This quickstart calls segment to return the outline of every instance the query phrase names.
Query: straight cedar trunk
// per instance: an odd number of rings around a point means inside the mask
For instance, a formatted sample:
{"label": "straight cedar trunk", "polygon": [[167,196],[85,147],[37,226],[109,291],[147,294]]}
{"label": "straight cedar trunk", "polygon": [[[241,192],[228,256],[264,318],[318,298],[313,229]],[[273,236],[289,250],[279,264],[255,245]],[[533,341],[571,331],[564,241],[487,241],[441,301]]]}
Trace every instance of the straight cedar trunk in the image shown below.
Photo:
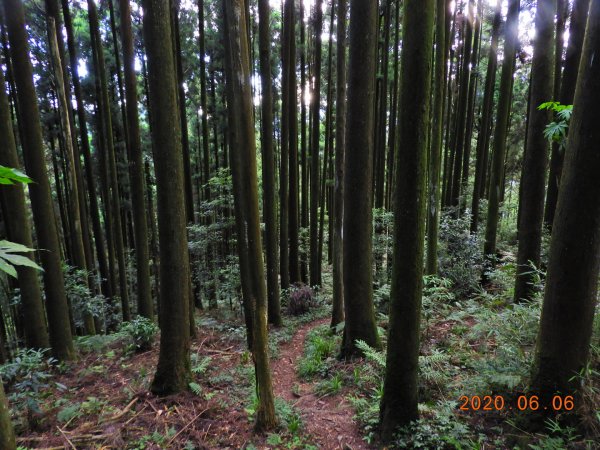
{"label": "straight cedar trunk", "polygon": [[[0,447],[4,450],[16,450],[16,440],[10,416],[10,413],[7,400],[4,391],[2,380],[0,378]],[[4,86],[2,86],[2,91],[4,91]]]}
{"label": "straight cedar trunk", "polygon": [[[305,34],[304,7],[304,3],[300,2],[299,10],[300,46],[300,73],[301,95],[300,102],[301,106],[300,121],[300,155],[301,159],[300,163],[302,168],[301,175],[301,193],[300,191],[301,201],[300,224],[301,228],[306,230],[309,225],[308,210],[309,212],[308,183],[309,185],[307,154],[307,144],[308,140],[307,131],[307,106],[304,98],[304,94],[306,87],[306,62],[307,46]],[[300,263],[301,279],[303,283],[308,283],[307,255],[304,251],[300,256],[301,261]]]}
{"label": "straight cedar trunk", "polygon": [[15,82],[20,111],[20,122],[22,146],[26,172],[35,182],[28,185],[38,246],[45,251],[40,252],[40,259],[44,270],[43,275],[46,299],[46,309],[48,317],[50,343],[54,357],[60,360],[72,360],[74,355],[68,308],[60,257],[60,248],[52,200],[45,159],[37,98],[34,86],[32,65],[29,57],[28,38],[26,31],[23,6],[21,0],[6,0],[4,4],[8,29],[11,57],[13,64]]}
{"label": "straight cedar trunk", "polygon": [[279,289],[277,252],[277,220],[276,213],[274,141],[273,118],[273,101],[270,54],[270,9],[268,0],[259,0],[258,6],[259,10],[259,49],[262,92],[261,107],[261,144],[262,156],[263,208],[264,220],[266,228],[267,297],[269,322],[278,327],[282,324]]}
{"label": "straight cedar trunk", "polygon": [[346,0],[338,0],[337,27],[336,33],[337,41],[336,67],[337,73],[335,147],[334,195],[333,204],[333,254],[333,302],[331,324],[332,328],[344,321],[343,260],[343,242],[342,238],[343,218],[344,184],[344,167],[346,120],[346,47],[347,43],[346,28],[347,4]]}
{"label": "straight cedar trunk", "polygon": [[[332,116],[334,106],[332,97],[333,93],[333,75],[332,71],[333,59],[333,39],[329,39],[328,47],[327,80],[325,126],[325,148],[321,180],[320,195],[319,225],[318,236],[318,266],[322,268],[323,255],[324,227],[325,212],[327,208],[329,218],[331,215],[329,201],[329,188],[327,185],[327,180],[331,171],[333,145]],[[330,12],[330,22],[329,31],[333,32],[333,24],[335,12],[335,0],[332,0]]]}
{"label": "straight cedar trunk", "polygon": [[438,260],[437,255],[439,226],[440,182],[444,100],[446,73],[446,58],[447,54],[446,41],[446,20],[447,0],[436,0],[435,47],[435,63],[434,68],[432,126],[429,153],[428,201],[427,218],[427,242],[426,273],[432,275],[438,274]]}
{"label": "straight cedar trunk", "polygon": [[466,210],[466,193],[468,189],[469,173],[471,157],[472,139],[475,116],[475,110],[476,96],[479,79],[479,66],[481,42],[481,25],[483,13],[482,0],[478,0],[474,18],[473,44],[470,61],[470,76],[468,97],[467,118],[465,134],[465,140],[463,157],[461,175],[461,194],[463,198],[460,205],[460,209],[461,215]]}
{"label": "straight cedar trunk", "polygon": [[267,316],[267,299],[263,265],[258,200],[256,156],[250,77],[250,70],[245,11],[242,0],[224,0],[224,8],[226,64],[225,64],[232,166],[232,176],[238,180],[234,185],[234,197],[239,206],[236,212],[236,222],[243,238],[238,240],[238,251],[247,255],[249,294],[255,305],[253,317],[254,339],[252,347],[256,379],[256,392],[258,400],[255,429],[260,432],[273,429],[276,425],[276,420],[268,351]]}
{"label": "straight cedar trunk", "polygon": [[[21,296],[25,341],[26,346],[30,348],[49,348],[49,340],[41,289],[38,276],[38,270],[24,266],[15,266],[18,276],[18,284]],[[24,191],[21,184],[1,186],[0,193],[0,199],[2,204],[3,218],[8,238],[12,241],[23,245],[29,248],[33,248],[31,227],[26,207]],[[7,167],[18,168],[20,167],[13,131],[8,99],[5,89],[5,82],[3,73],[0,69],[0,137],[0,164]]]}
{"label": "straight cedar trunk", "polygon": [[346,148],[344,167],[343,242],[343,285],[345,313],[344,339],[341,350],[341,356],[347,358],[361,353],[356,346],[356,340],[361,339],[371,346],[377,348],[381,346],[377,330],[373,303],[372,262],[372,198],[370,194],[372,187],[374,145],[373,140],[377,26],[377,3],[373,1],[352,0],[350,10],[348,89],[345,138]]}
{"label": "straight cedar trunk", "polygon": [[540,403],[558,393],[562,395],[575,395],[575,405],[580,401],[580,379],[577,375],[587,366],[596,300],[600,259],[600,184],[597,179],[600,168],[600,128],[597,120],[600,115],[600,59],[596,57],[600,51],[600,0],[591,0],[588,24],[581,60],[563,172],[550,248],[547,278],[530,391],[540,395]]}
{"label": "straight cedar trunk", "polygon": [[200,80],[201,86],[200,97],[202,113],[201,119],[202,131],[202,148],[203,168],[204,194],[204,201],[211,201],[211,193],[209,184],[210,174],[209,141],[207,94],[205,50],[205,38],[204,15],[204,0],[198,0],[199,39],[200,65]]}
{"label": "straight cedar trunk", "polygon": [[499,209],[503,192],[503,180],[506,150],[506,141],[509,123],[512,93],[513,78],[518,40],[518,24],[520,0],[509,0],[507,19],[505,29],[505,37],[504,54],[497,111],[497,115],[493,142],[492,163],[490,170],[490,180],[489,197],[484,248],[484,255],[490,258],[494,258],[496,254],[497,235],[499,216]]}
{"label": "straight cedar trunk", "polygon": [[282,56],[282,99],[281,130],[280,171],[280,191],[280,243],[279,247],[280,253],[280,272],[282,289],[290,288],[289,251],[289,154],[290,120],[291,111],[290,100],[291,96],[290,91],[292,89],[290,79],[295,66],[295,61],[291,60],[291,47],[294,36],[294,5],[293,0],[286,0],[283,13]]}
{"label": "straight cedar trunk", "polygon": [[[69,217],[80,228],[81,242],[83,249],[85,264],[88,274],[87,282],[92,292],[96,292],[97,288],[94,274],[95,262],[92,247],[88,216],[89,209],[86,194],[80,151],[78,143],[72,101],[61,107],[61,113],[66,115],[64,121],[68,123],[71,141],[72,155],[72,165],[69,169],[69,174],[75,186],[70,190],[75,195],[76,207],[80,212],[78,216]],[[57,51],[58,56],[52,58],[60,62],[61,79],[63,83],[66,100],[71,97],[69,73],[67,69],[67,59],[64,49],[64,41],[58,0],[46,0],[45,4],[48,24],[51,18],[54,22],[54,33],[56,37]],[[90,314],[85,317],[86,324],[90,325],[90,320],[99,320]],[[65,17],[65,28],[67,20],[71,20],[67,10]],[[73,87],[77,83],[73,79]],[[60,88],[58,82],[55,87]],[[62,128],[64,133],[67,128]]]}
{"label": "straight cedar trunk", "polygon": [[470,68],[473,40],[474,0],[468,0],[468,11],[466,20],[462,59],[462,65],[460,73],[459,94],[456,121],[456,138],[454,148],[454,155],[452,173],[452,180],[450,196],[450,202],[451,206],[459,207],[462,183],[462,172],[463,160],[467,145],[467,121],[469,97],[469,91],[471,67]]}
{"label": "straight cedar trunk", "polygon": [[539,0],[537,4],[535,24],[536,36],[534,44],[531,75],[529,116],[527,130],[526,148],[524,153],[520,189],[518,229],[518,246],[515,291],[514,298],[516,302],[531,300],[535,292],[535,268],[539,267],[541,247],[546,175],[549,144],[543,132],[552,117],[549,111],[538,109],[539,105],[551,99],[553,92],[554,48],[554,19],[556,12],[556,0]]}
{"label": "straight cedar trunk", "polygon": [[488,53],[488,61],[483,98],[482,112],[480,129],[477,143],[475,177],[472,199],[471,233],[476,233],[478,229],[480,200],[486,180],[487,158],[489,151],[489,141],[491,132],[492,116],[497,65],[497,53],[500,30],[500,26],[502,21],[502,0],[497,0],[492,26],[490,47]]}
{"label": "straight cedar trunk", "polygon": [[311,92],[311,109],[312,123],[310,153],[310,228],[309,232],[310,236],[310,266],[310,286],[316,286],[321,284],[321,268],[319,264],[319,250],[318,229],[319,221],[318,212],[320,195],[319,192],[319,176],[320,166],[319,162],[320,140],[320,104],[322,39],[321,38],[323,17],[322,8],[322,0],[316,0],[313,23],[314,27],[314,64],[313,73],[314,79]]}
{"label": "straight cedar trunk", "polygon": [[143,27],[148,61],[148,68],[152,140],[157,189],[157,204],[160,260],[160,321],[161,335],[158,365],[151,387],[153,392],[162,396],[185,390],[191,378],[190,365],[190,330],[189,323],[190,293],[189,284],[190,274],[186,222],[184,175],[182,155],[180,122],[178,114],[176,69],[171,41],[171,27],[168,0],[144,0],[142,4],[144,11]]}
{"label": "straight cedar trunk", "polygon": [[129,0],[119,0],[125,88],[129,144],[129,165],[130,185],[134,225],[138,314],[152,320],[154,313],[150,282],[149,259],[149,241],[146,214],[143,157],[142,152],[138,109],[137,86],[137,79],[135,69],[135,58],[131,17],[131,12]]}
{"label": "straight cedar trunk", "polygon": [[[397,173],[394,195],[394,225],[395,231],[393,271],[390,298],[390,313],[388,335],[387,361],[383,395],[380,408],[381,433],[384,441],[390,441],[396,429],[418,418],[418,365],[422,286],[426,198],[427,149],[428,141],[430,91],[435,5],[435,0],[405,0],[403,20],[403,45],[401,65],[401,93],[399,129],[400,143],[396,165]],[[416,111],[413,105],[421,105]]]}
{"label": "straight cedar trunk", "polygon": [[[561,84],[560,89],[560,94],[557,100],[564,105],[568,105],[572,104],[576,86],[588,14],[590,0],[574,0],[569,31],[569,41],[567,47]],[[557,146],[553,146],[551,157],[547,192],[544,219],[544,224],[551,231],[555,213],[559,188],[563,165],[564,155],[564,151]]]}
{"label": "straight cedar trunk", "polygon": [[[56,32],[55,19],[51,16],[47,16],[47,29],[51,63],[58,100],[58,109],[62,141],[66,155],[65,161],[65,184],[69,191],[68,202],[68,215],[70,234],[71,263],[79,270],[88,271],[84,245],[84,237],[82,231],[82,212],[80,206],[82,206],[85,215],[85,203],[79,204],[79,183],[74,172],[75,162],[75,152],[79,156],[73,145],[71,123],[69,116],[69,109],[63,71]],[[91,335],[95,334],[94,316],[88,312],[83,316],[85,332]]]}
{"label": "straight cedar trunk", "polygon": [[297,95],[296,54],[295,21],[295,8],[291,20],[292,24],[289,53],[289,87],[288,91],[289,101],[289,109],[288,113],[289,127],[289,144],[288,148],[289,164],[289,171],[288,208],[289,217],[288,221],[289,253],[289,280],[292,285],[301,281],[301,277],[299,247],[299,189],[298,144],[298,128]]}
{"label": "straight cedar trunk", "polygon": [[93,0],[88,0],[88,15],[94,60],[94,73],[98,80],[99,95],[98,102],[101,118],[102,127],[100,129],[102,134],[104,167],[103,174],[108,174],[105,189],[105,200],[107,204],[106,211],[110,210],[106,226],[110,231],[111,235],[108,240],[114,244],[113,253],[117,263],[119,284],[118,289],[121,301],[123,322],[131,319],[129,307],[126,270],[121,215],[121,203],[115,157],[115,147],[113,137],[113,131],[107,80],[104,58],[104,53],[99,28],[99,23],[96,5]]}
{"label": "straight cedar trunk", "polygon": [[[89,204],[89,212],[92,222],[92,228],[101,282],[101,291],[106,298],[111,299],[113,294],[110,288],[110,277],[103,234],[101,225],[99,208],[97,196],[96,181],[93,171],[86,118],[81,87],[78,70],[78,60],[75,43],[72,21],[68,5],[68,0],[62,0],[62,8],[67,37],[67,42],[69,53],[69,58],[73,84],[73,88],[77,105],[77,114],[79,126],[80,142],[80,148],[83,155],[85,166],[85,173]],[[91,265],[90,269],[94,266],[92,257]]]}

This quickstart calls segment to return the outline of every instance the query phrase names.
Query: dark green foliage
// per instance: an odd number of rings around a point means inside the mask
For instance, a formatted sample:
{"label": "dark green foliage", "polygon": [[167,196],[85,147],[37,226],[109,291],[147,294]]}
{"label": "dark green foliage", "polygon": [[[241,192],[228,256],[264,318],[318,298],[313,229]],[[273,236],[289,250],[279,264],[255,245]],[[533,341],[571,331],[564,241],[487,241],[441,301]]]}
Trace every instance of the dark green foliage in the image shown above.
{"label": "dark green foliage", "polygon": [[151,320],[142,316],[137,316],[132,320],[123,324],[121,330],[127,334],[132,338],[134,347],[137,352],[142,352],[150,349],[155,338],[159,330],[158,326]]}
{"label": "dark green foliage", "polygon": [[470,234],[470,216],[465,214],[457,218],[453,212],[446,212],[442,217],[440,227],[439,264],[439,276],[451,280],[453,287],[453,291],[457,298],[461,298],[478,290],[484,259],[481,252],[482,244],[480,234]]}

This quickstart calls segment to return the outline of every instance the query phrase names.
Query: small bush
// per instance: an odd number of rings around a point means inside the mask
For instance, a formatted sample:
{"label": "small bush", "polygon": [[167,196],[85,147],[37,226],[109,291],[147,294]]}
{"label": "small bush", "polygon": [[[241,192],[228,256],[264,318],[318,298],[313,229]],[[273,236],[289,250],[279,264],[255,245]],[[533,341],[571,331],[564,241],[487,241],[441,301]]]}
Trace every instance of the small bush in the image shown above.
{"label": "small bush", "polygon": [[478,234],[470,234],[470,214],[465,214],[458,218],[454,218],[452,210],[443,215],[440,226],[440,248],[439,275],[452,281],[453,291],[457,299],[466,296],[478,290],[484,263],[481,240]]}
{"label": "small bush", "polygon": [[314,291],[309,286],[303,285],[297,285],[292,287],[288,295],[287,302],[287,313],[293,316],[297,316],[308,313],[310,309],[314,306]]}
{"label": "small bush", "polygon": [[137,352],[145,351],[150,349],[155,337],[159,330],[158,326],[150,320],[142,316],[138,316],[131,321],[124,323],[121,330],[129,335],[133,340],[133,344]]}

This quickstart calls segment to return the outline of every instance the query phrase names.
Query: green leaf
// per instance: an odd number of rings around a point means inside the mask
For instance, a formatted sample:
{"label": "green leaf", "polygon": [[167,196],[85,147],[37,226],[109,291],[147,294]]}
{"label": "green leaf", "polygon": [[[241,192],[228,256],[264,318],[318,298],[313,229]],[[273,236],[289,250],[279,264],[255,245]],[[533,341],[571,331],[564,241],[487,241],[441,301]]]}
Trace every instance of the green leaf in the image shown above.
{"label": "green leaf", "polygon": [[31,252],[35,250],[30,248],[29,248],[21,244],[9,241],[4,240],[0,240],[0,252],[8,253],[23,252]]}
{"label": "green leaf", "polygon": [[189,385],[190,388],[193,393],[198,396],[202,394],[202,387],[198,384],[194,382],[190,382]]}
{"label": "green leaf", "polygon": [[14,184],[14,182],[24,183],[25,184],[33,182],[27,175],[20,171],[20,170],[0,165],[0,184]]}
{"label": "green leaf", "polygon": [[15,278],[17,278],[17,273],[13,266],[7,263],[6,264],[6,260],[0,259],[0,271],[2,271]]}
{"label": "green leaf", "polygon": [[0,252],[0,258],[7,260],[7,262],[13,265],[24,266],[33,268],[42,271],[43,269],[31,259],[27,257],[19,255],[8,253]]}

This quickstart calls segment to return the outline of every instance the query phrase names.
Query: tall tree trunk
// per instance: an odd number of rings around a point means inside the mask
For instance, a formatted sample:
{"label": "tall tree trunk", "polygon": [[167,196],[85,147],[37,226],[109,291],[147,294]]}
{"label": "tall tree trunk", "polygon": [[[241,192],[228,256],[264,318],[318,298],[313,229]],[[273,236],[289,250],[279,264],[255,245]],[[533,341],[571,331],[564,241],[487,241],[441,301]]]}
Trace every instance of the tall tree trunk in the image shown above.
{"label": "tall tree trunk", "polygon": [[20,0],[6,0],[5,4],[11,55],[13,63],[17,96],[21,113],[20,126],[22,130],[22,145],[25,163],[25,169],[34,182],[29,185],[29,191],[38,246],[46,251],[40,252],[45,289],[50,341],[53,355],[60,360],[71,360],[74,354],[65,289],[60,257],[60,250],[55,218],[44,154],[39,112],[33,80],[33,71],[29,57],[28,38],[26,31],[23,6]]}
{"label": "tall tree trunk", "polygon": [[462,178],[461,174],[464,155],[466,148],[467,135],[466,131],[469,89],[471,68],[470,69],[473,37],[474,0],[468,0],[468,11],[466,20],[462,59],[462,64],[460,78],[460,89],[457,108],[456,137],[454,152],[452,180],[451,199],[451,205],[458,207],[461,193],[461,184]]}
{"label": "tall tree trunk", "polygon": [[[304,96],[306,87],[306,65],[307,45],[305,35],[304,6],[304,2],[300,2],[299,26],[300,30],[300,57],[301,95],[300,99],[301,109],[300,124],[301,122],[300,132],[301,142],[300,140],[301,165],[302,169],[301,174],[301,214],[300,225],[303,229],[307,229],[309,225],[309,206],[308,189],[309,179],[308,175],[307,146],[308,139],[307,134],[307,110]],[[306,283],[308,281],[307,256],[304,252],[300,255],[301,263],[301,280]]]}
{"label": "tall tree trunk", "polygon": [[128,297],[126,267],[125,263],[123,238],[121,218],[120,198],[115,157],[115,147],[113,139],[112,124],[110,105],[103,50],[101,39],[96,5],[93,0],[88,0],[88,8],[90,28],[90,33],[92,37],[92,46],[94,53],[95,73],[99,80],[100,96],[98,100],[103,126],[103,140],[104,146],[103,153],[108,174],[106,196],[106,200],[110,206],[110,219],[106,227],[111,229],[115,255],[119,276],[119,291],[121,302],[123,322],[130,320],[130,314]]}
{"label": "tall tree trunk", "polygon": [[180,122],[178,113],[176,68],[172,48],[172,36],[168,0],[144,0],[142,4],[144,9],[144,37],[147,51],[150,98],[150,108],[152,116],[152,139],[157,188],[157,204],[160,252],[160,313],[161,335],[158,365],[151,387],[152,392],[161,395],[166,395],[186,389],[191,378],[190,365],[189,283],[190,273],[186,224],[184,180]]}
{"label": "tall tree trunk", "polygon": [[[352,0],[350,9],[348,90],[345,139],[346,147],[344,167],[343,244],[343,287],[346,319],[341,353],[342,357],[349,357],[359,353],[355,340],[361,339],[372,347],[380,348],[380,341],[377,332],[373,302],[372,263],[372,198],[370,194],[372,187],[374,142],[373,144],[377,24],[377,2],[358,0]],[[311,176],[318,176],[311,172]]]}
{"label": "tall tree trunk", "polygon": [[[395,230],[393,272],[390,299],[390,318],[388,336],[387,360],[383,395],[380,408],[380,415],[382,438],[389,442],[398,426],[405,425],[418,418],[418,365],[423,269],[423,246],[425,227],[427,156],[431,69],[435,0],[404,0],[403,45],[401,68],[401,93],[399,131],[400,143],[397,161],[397,177],[395,186],[394,219]],[[422,105],[415,111],[413,105]]]}
{"label": "tall tree trunk", "polygon": [[[560,91],[560,95],[558,99],[563,105],[568,105],[572,104],[576,86],[588,14],[590,0],[574,0],[569,31],[569,41],[567,47]],[[547,193],[544,217],[544,222],[547,228],[551,231],[556,208],[561,175],[563,166],[564,155],[564,151],[558,147],[554,146],[552,150]]]}
{"label": "tall tree trunk", "polygon": [[511,104],[513,78],[518,40],[518,24],[520,0],[509,0],[508,14],[505,29],[505,36],[504,55],[497,111],[497,116],[493,143],[493,158],[490,173],[490,187],[484,249],[484,255],[495,258],[499,214],[503,185],[503,177],[506,149],[506,140],[508,129]]}
{"label": "tall tree trunk", "polygon": [[489,140],[491,132],[492,114],[497,65],[497,52],[502,16],[501,8],[502,6],[502,0],[497,0],[492,26],[490,47],[488,53],[488,60],[483,100],[481,120],[476,152],[476,164],[474,185],[472,199],[472,205],[471,232],[474,233],[478,231],[480,200],[485,182],[486,178],[487,160],[487,156],[489,152]]}
{"label": "tall tree trunk", "polygon": [[346,31],[347,0],[338,0],[337,27],[336,33],[337,45],[336,65],[337,73],[336,109],[335,150],[334,192],[333,209],[333,217],[329,220],[333,220],[333,273],[333,303],[331,323],[332,328],[344,320],[343,260],[343,242],[342,237],[343,219],[344,183],[344,167],[346,120],[346,46],[347,42]]}
{"label": "tall tree trunk", "polygon": [[280,308],[277,251],[277,230],[275,184],[275,169],[273,131],[273,102],[270,54],[270,9],[268,0],[259,0],[259,45],[262,94],[261,107],[262,116],[261,121],[262,172],[263,182],[263,212],[266,229],[267,292],[268,314],[269,321],[276,326],[281,326],[282,322]]}
{"label": "tall tree trunk", "polygon": [[541,247],[546,174],[549,144],[543,132],[551,118],[549,110],[538,110],[539,105],[551,98],[553,90],[554,46],[554,19],[556,12],[556,0],[539,0],[537,4],[535,24],[536,35],[533,54],[530,90],[530,102],[526,145],[524,156],[520,187],[521,191],[519,206],[517,267],[514,301],[531,300],[535,292],[535,268],[539,267]]}
{"label": "tall tree trunk", "polygon": [[[237,229],[245,235],[245,239],[238,240],[238,251],[247,253],[250,294],[255,304],[253,319],[254,325],[253,357],[255,366],[256,390],[258,401],[257,417],[255,427],[258,432],[273,429],[276,425],[276,420],[268,351],[267,318],[267,303],[262,254],[258,200],[256,157],[252,104],[252,96],[250,88],[250,71],[245,12],[241,0],[225,0],[224,5],[227,90],[229,119],[229,131],[231,142],[233,177],[239,180],[234,186],[236,200],[239,204],[240,215],[236,214]],[[245,244],[246,248],[242,248],[240,243]]]}
{"label": "tall tree trunk", "polygon": [[[74,172],[75,160],[75,150],[73,145],[71,125],[69,118],[66,88],[64,82],[63,65],[60,58],[55,22],[53,16],[47,16],[47,28],[51,62],[58,99],[58,109],[61,128],[61,135],[66,155],[65,162],[65,184],[70,194],[68,198],[68,218],[70,225],[70,243],[72,263],[79,270],[87,271],[87,264],[83,240],[81,213],[79,200],[78,183]],[[94,318],[91,313],[87,312],[83,315],[85,331],[88,334],[95,334]]]}
{"label": "tall tree trunk", "polygon": [[319,219],[318,215],[319,199],[319,163],[320,141],[320,104],[322,39],[321,38],[323,17],[322,8],[322,0],[316,0],[315,6],[313,23],[314,27],[314,74],[311,95],[311,106],[312,124],[310,154],[310,242],[310,286],[320,285],[321,281],[321,267],[319,266],[318,249],[318,231]]}
{"label": "tall tree trunk", "polygon": [[282,290],[290,287],[289,252],[289,152],[291,107],[290,102],[291,97],[290,90],[292,89],[290,79],[295,66],[295,61],[291,60],[291,47],[294,36],[294,9],[293,0],[286,0],[284,7],[282,54],[282,65],[283,69],[282,80],[282,109],[280,175],[280,249],[280,273]]}
{"label": "tall tree trunk", "polygon": [[299,247],[299,194],[298,140],[297,86],[296,63],[295,13],[295,10],[292,19],[292,36],[290,41],[289,58],[289,87],[288,91],[289,99],[289,145],[288,149],[289,155],[289,217],[288,221],[289,235],[289,271],[290,283],[297,283],[301,281],[301,277]]}
{"label": "tall tree trunk", "polygon": [[437,250],[438,244],[440,178],[443,124],[443,111],[447,61],[446,35],[446,18],[447,0],[436,0],[435,46],[435,64],[434,68],[432,125],[429,155],[428,201],[427,218],[427,243],[426,274],[437,274],[438,268]]}
{"label": "tall tree trunk", "polygon": [[600,0],[592,0],[589,12],[588,28],[584,43],[566,154],[550,248],[547,278],[531,386],[531,391],[540,395],[540,404],[558,393],[562,395],[575,395],[577,404],[581,388],[580,379],[577,375],[587,366],[597,293],[600,258],[600,184],[597,179],[600,168],[600,129],[596,120],[600,115],[600,59],[593,56],[600,51]]}
{"label": "tall tree trunk", "polygon": [[[48,348],[50,344],[38,274],[38,270],[25,266],[16,266],[24,319],[25,343],[29,348]],[[29,248],[33,248],[31,226],[26,208],[24,191],[22,185],[17,184],[13,186],[2,186],[0,192],[4,222],[8,238]],[[2,138],[0,142],[0,164],[7,167],[20,168],[20,163],[18,158],[10,115],[8,98],[5,89],[5,82],[2,70],[0,70],[0,134]]]}
{"label": "tall tree trunk", "polygon": [[148,234],[146,218],[146,210],[144,190],[144,172],[141,143],[138,109],[137,84],[130,5],[128,0],[119,0],[121,24],[121,33],[123,53],[124,74],[128,130],[130,187],[134,222],[135,248],[137,284],[137,298],[138,314],[151,319],[153,318],[153,305],[150,284]]}
{"label": "tall tree trunk", "polygon": [[[67,43],[69,51],[69,56],[73,85],[77,106],[77,113],[79,125],[80,143],[85,165],[85,174],[88,193],[89,205],[89,211],[92,222],[92,226],[100,276],[101,290],[105,297],[110,299],[113,293],[110,287],[110,278],[111,274],[109,273],[104,240],[100,219],[99,207],[98,203],[95,177],[93,172],[87,125],[78,70],[78,59],[76,51],[72,21],[68,5],[68,0],[62,0],[62,7],[65,26],[67,34]],[[87,269],[92,269],[93,265]]]}

